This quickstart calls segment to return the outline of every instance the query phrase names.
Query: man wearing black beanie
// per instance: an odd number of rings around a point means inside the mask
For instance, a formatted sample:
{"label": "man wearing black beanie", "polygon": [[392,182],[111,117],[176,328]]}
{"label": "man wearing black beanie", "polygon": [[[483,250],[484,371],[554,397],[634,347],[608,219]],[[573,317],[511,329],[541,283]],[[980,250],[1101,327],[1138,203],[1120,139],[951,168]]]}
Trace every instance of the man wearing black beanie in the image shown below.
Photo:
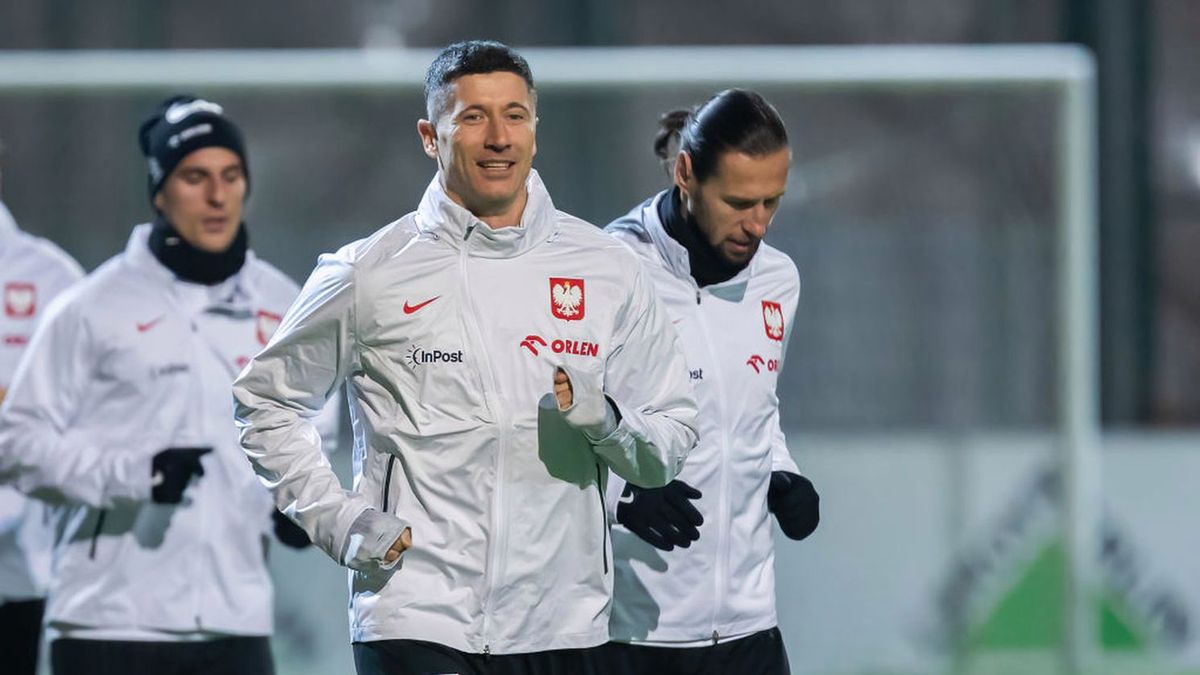
{"label": "man wearing black beanie", "polygon": [[247,234],[241,222],[242,207],[249,190],[249,171],[241,132],[223,114],[223,109],[218,104],[188,96],[177,96],[164,101],[157,112],[143,123],[139,132],[139,143],[148,164],[148,184],[151,201],[157,213],[149,244],[156,257],[182,279],[204,284],[215,284],[234,274],[244,263],[247,246]]}
{"label": "man wearing black beanie", "polygon": [[[266,343],[299,290],[291,280],[250,252],[242,212],[249,186],[247,156],[242,135],[218,104],[186,95],[166,99],[141,126],[138,139],[146,162],[154,222],[136,226],[125,251],[101,266],[50,308],[35,334],[0,415],[0,483],[62,506],[56,569],[47,600],[46,623],[53,673],[134,674],[208,673],[273,673],[268,637],[272,631],[272,588],[262,549],[271,528],[287,545],[307,546],[307,538],[277,512],[238,447],[236,431],[229,420],[229,398],[233,377]],[[322,436],[333,436],[336,415],[320,416]]]}

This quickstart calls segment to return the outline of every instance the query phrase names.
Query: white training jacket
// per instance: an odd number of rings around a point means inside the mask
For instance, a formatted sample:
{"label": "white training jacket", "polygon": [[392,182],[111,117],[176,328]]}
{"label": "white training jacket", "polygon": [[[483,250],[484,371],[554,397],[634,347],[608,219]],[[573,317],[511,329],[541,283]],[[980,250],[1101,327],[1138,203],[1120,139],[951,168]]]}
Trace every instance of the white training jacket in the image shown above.
{"label": "white training jacket", "polygon": [[[265,344],[298,290],[293,281],[249,252],[240,272],[213,287],[180,281],[148,249],[149,224],[135,227],[126,249],[56,299],[36,331],[0,412],[0,483],[9,483],[26,493],[57,503],[59,532],[46,614],[47,626],[61,635],[167,637],[171,634],[268,635],[272,630],[272,585],[264,559],[272,503],[239,448],[229,397],[235,373]],[[151,502],[151,457],[167,447],[210,446],[215,450],[201,459],[206,473],[187,488],[182,505],[161,505]]]}
{"label": "white training jacket", "polygon": [[[0,290],[3,294],[3,311],[0,315],[0,394],[8,389],[18,363],[47,304],[60,292],[83,277],[83,270],[72,258],[51,242],[20,231],[7,208],[0,201]],[[0,487],[0,602],[38,598],[44,596],[49,581],[52,534],[44,508],[40,502],[27,498],[12,488]]]}
{"label": "white training jacket", "polygon": [[[521,226],[492,229],[448,198],[436,175],[416,210],[369,237],[323,257],[270,344],[240,376],[234,388],[243,446],[281,509],[295,517],[316,543],[336,560],[352,567],[351,640],[419,639],[471,653],[518,653],[599,645],[607,640],[612,579],[603,489],[609,468],[642,485],[662,485],[673,479],[695,440],[695,408],[676,334],[629,249],[586,222],[557,211],[536,172],[531,172]],[[353,491],[341,489],[305,420],[344,379],[351,410],[356,464]],[[571,373],[575,394],[602,388],[621,411],[616,430],[593,443],[563,420],[551,390],[556,365]],[[368,547],[351,535],[352,524],[383,518],[394,527]],[[411,526],[413,546],[388,570],[378,560],[404,526]]]}
{"label": "white training jacket", "polygon": [[[747,268],[726,282],[699,288],[691,275],[687,250],[665,232],[656,208],[666,191],[640,205],[605,229],[633,247],[680,333],[700,414],[697,419],[700,438],[678,477],[700,491],[703,497],[693,502],[704,518],[699,540],[687,547],[661,552],[614,521],[612,532],[616,572],[611,632],[615,641],[697,647],[775,627],[773,524],[766,503],[771,471],[798,472],[781,429],[776,388],[791,331],[800,290],[797,269],[789,257],[763,242]],[[616,479],[609,487],[610,503],[615,503],[625,485]]]}

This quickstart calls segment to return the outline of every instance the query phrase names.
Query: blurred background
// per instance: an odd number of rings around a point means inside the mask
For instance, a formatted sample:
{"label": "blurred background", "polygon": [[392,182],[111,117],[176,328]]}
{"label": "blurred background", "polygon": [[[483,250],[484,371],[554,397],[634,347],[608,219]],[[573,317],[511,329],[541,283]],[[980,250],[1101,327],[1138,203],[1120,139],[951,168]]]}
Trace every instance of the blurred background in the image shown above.
{"label": "blurred background", "polygon": [[[1065,474],[1058,460],[1058,336],[1065,314],[1056,297],[1058,227],[1063,196],[1058,156],[1060,99],[1053,88],[1032,86],[889,90],[772,85],[756,87],[781,110],[793,140],[794,160],[789,190],[767,240],[795,258],[804,286],[780,393],[792,452],[822,493],[824,523],[812,539],[778,543],[780,620],[795,672],[825,675],[1061,672],[1063,636]],[[203,0],[6,0],[0,7],[0,50],[433,49],[460,38],[489,37],[517,47],[1075,43],[1091,49],[1096,65],[1098,237],[1099,319],[1096,355],[1102,498],[1095,565],[1093,668],[1104,673],[1200,673],[1200,540],[1189,516],[1200,508],[1194,477],[1200,473],[1200,81],[1190,68],[1200,55],[1200,3],[1183,0],[995,0],[701,1],[397,0]],[[253,186],[248,219],[253,249],[300,281],[320,254],[370,233],[412,209],[434,172],[418,145],[414,122],[425,113],[419,89],[194,91],[220,102],[247,134]],[[151,217],[135,130],[156,102],[174,91],[11,90],[0,87],[1,196],[23,228],[56,241],[90,270],[122,248],[132,225]],[[716,88],[679,85],[623,90],[546,90],[540,98],[538,167],[558,207],[602,226],[668,183],[650,149],[659,113],[702,102]],[[311,552],[274,551],[278,600],[276,649],[281,674],[350,672],[344,575],[330,560]],[[344,449],[334,463],[349,471]]]}

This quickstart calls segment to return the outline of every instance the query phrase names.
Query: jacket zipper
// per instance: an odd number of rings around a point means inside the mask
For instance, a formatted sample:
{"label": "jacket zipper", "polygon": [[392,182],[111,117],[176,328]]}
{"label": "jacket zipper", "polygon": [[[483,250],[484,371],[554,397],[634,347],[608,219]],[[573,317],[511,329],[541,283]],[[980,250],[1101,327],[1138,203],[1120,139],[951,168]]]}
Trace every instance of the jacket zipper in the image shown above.
{"label": "jacket zipper", "polygon": [[99,513],[94,530],[94,531],[89,552],[89,559],[94,560],[96,556],[97,545],[107,513],[107,509],[102,509]]}
{"label": "jacket zipper", "polygon": [[382,512],[387,514],[389,506],[389,498],[390,486],[392,478],[394,465],[396,459],[395,455],[389,454],[382,494]]}
{"label": "jacket zipper", "polygon": [[[189,329],[191,362],[199,361],[197,340],[200,344],[200,348],[208,348],[219,357],[220,352],[201,334],[196,316],[189,313],[187,319]],[[198,373],[193,382],[193,390],[198,389],[196,400],[200,403],[201,414],[198,419],[200,426],[198,438],[208,438],[206,422],[207,416],[204,373]],[[205,597],[200,593],[200,584],[192,584],[191,592],[192,608],[192,617],[196,628],[202,628],[204,624]],[[197,518],[200,533],[199,538],[201,542],[207,540],[207,509],[198,509]],[[192,556],[189,562],[193,567],[192,579],[204,578],[196,566],[199,562],[199,556]],[[194,497],[198,497],[198,484],[194,489]],[[177,295],[174,302],[180,302]]]}
{"label": "jacket zipper", "polygon": [[607,576],[609,572],[609,565],[607,551],[608,545],[609,523],[607,517],[607,513],[604,494],[601,465],[596,464],[597,480],[597,486],[603,522],[602,535],[602,546],[601,551],[604,575]]}
{"label": "jacket zipper", "polygon": [[[725,400],[721,389],[717,388],[714,397],[718,406],[717,415],[722,431],[719,448],[720,456],[720,488],[718,496],[718,506],[717,541],[714,583],[714,602],[711,622],[714,645],[718,638],[717,624],[720,610],[723,605],[725,571],[728,566],[726,537],[727,533],[725,525],[728,521],[728,461],[727,457],[729,443],[728,430],[725,421],[727,417]],[[717,373],[717,381],[723,381],[719,357],[714,352],[704,314],[697,309],[700,324],[703,326],[701,333]],[[697,305],[700,305],[701,289],[696,288]]]}
{"label": "jacket zipper", "polygon": [[490,611],[495,591],[495,580],[501,577],[505,541],[501,518],[504,502],[504,472],[509,420],[498,394],[497,380],[486,349],[481,330],[476,321],[478,314],[470,290],[467,267],[468,259],[467,242],[463,242],[460,252],[460,267],[464,304],[467,310],[463,314],[464,321],[475,335],[475,344],[480,346],[478,359],[484,373],[485,399],[495,414],[498,427],[497,438],[498,447],[495,464],[495,486],[492,498],[491,530],[492,536],[485,568],[486,592],[484,596],[482,609],[483,617],[482,633],[485,655],[490,653],[489,637],[491,620]]}

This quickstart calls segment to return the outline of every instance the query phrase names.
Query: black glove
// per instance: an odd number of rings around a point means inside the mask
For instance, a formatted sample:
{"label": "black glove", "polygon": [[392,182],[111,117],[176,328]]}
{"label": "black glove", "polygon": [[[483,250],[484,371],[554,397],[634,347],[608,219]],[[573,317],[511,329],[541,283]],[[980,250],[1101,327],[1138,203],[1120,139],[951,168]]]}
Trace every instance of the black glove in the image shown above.
{"label": "black glove", "polygon": [[311,545],[311,540],[305,531],[284,514],[277,510],[272,510],[272,516],[274,527],[274,533],[277,539],[286,546],[297,549],[302,549]]}
{"label": "black glove", "polygon": [[794,540],[803,540],[815,531],[819,522],[819,496],[810,480],[798,474],[775,470],[771,475],[768,493],[768,508],[776,517],[781,529],[786,536]]}
{"label": "black glove", "polygon": [[664,487],[649,489],[627,484],[622,497],[632,497],[632,501],[621,501],[617,506],[616,519],[633,533],[656,548],[671,552],[676,546],[687,548],[700,537],[698,528],[703,522],[703,517],[690,501],[702,497],[701,492],[681,480],[674,480]]}
{"label": "black glove", "polygon": [[191,447],[187,448],[169,448],[156,453],[152,459],[152,501],[161,504],[177,504],[181,502],[184,491],[194,476],[199,477],[205,475],[201,460],[202,456],[212,451],[212,447]]}

